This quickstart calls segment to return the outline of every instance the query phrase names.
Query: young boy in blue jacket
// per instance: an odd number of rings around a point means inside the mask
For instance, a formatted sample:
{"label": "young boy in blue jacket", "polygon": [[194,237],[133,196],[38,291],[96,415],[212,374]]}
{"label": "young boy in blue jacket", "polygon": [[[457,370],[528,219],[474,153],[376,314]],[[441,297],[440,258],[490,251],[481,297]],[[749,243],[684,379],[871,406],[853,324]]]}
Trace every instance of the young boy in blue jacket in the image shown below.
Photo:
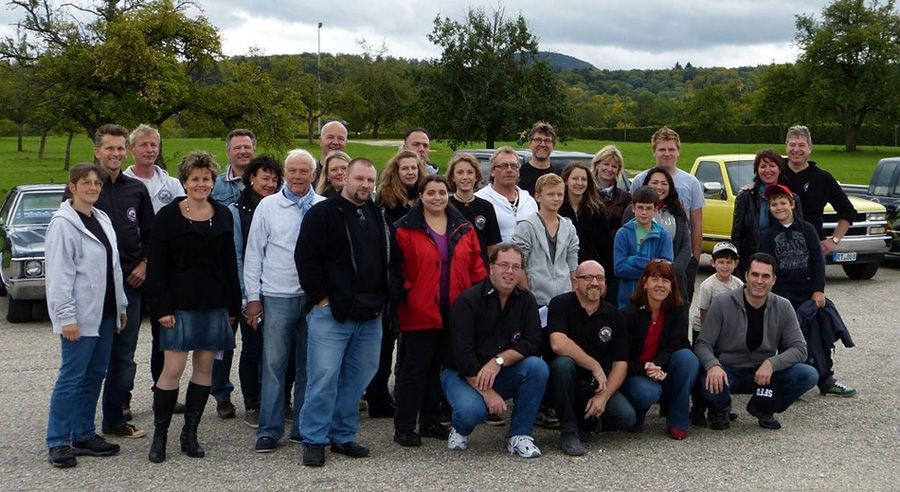
{"label": "young boy in blue jacket", "polygon": [[674,257],[672,240],[667,231],[653,220],[658,204],[658,195],[655,190],[645,186],[635,190],[632,199],[632,210],[635,216],[617,231],[614,243],[614,266],[616,276],[619,280],[618,305],[620,309],[627,305],[636,285],[648,263],[655,259],[663,259],[671,263]]}

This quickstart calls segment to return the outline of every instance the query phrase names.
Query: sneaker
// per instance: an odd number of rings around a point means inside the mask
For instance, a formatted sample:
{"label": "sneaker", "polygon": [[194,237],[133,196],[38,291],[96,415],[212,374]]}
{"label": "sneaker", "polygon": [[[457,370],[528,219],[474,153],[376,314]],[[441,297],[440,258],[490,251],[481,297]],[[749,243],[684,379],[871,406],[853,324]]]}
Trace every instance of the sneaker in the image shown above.
{"label": "sneaker", "polygon": [[112,456],[118,454],[121,447],[117,444],[110,443],[98,435],[94,435],[91,439],[76,443],[72,442],[72,451],[75,456],[90,456],[101,457]]}
{"label": "sneaker", "polygon": [[133,413],[131,409],[129,404],[123,404],[122,409],[122,414],[126,421],[132,421],[133,419]]}
{"label": "sneaker", "polygon": [[421,446],[422,442],[421,437],[415,431],[409,430],[396,430],[393,437],[393,441],[405,447],[416,447]]}
{"label": "sneaker", "polygon": [[226,399],[226,400],[217,401],[216,410],[217,416],[221,419],[231,419],[236,417],[236,410],[234,405],[230,400]]}
{"label": "sneaker", "polygon": [[103,435],[127,438],[143,438],[148,433],[144,430],[136,428],[133,424],[126,423],[118,428],[108,431],[103,431]]}
{"label": "sneaker", "polygon": [[667,427],[667,433],[672,439],[677,440],[682,440],[686,438],[688,434],[686,430],[675,427]]}
{"label": "sneaker", "polygon": [[460,434],[451,426],[448,438],[448,449],[462,451],[468,449],[468,436],[464,436]]}
{"label": "sneaker", "polygon": [[344,443],[340,443],[331,442],[331,451],[335,453],[342,454],[352,458],[361,458],[368,457],[370,453],[369,449],[355,442],[352,441]]}
{"label": "sneaker", "polygon": [[730,419],[728,410],[717,412],[710,410],[710,428],[714,430],[724,430],[730,428]]}
{"label": "sneaker", "polygon": [[420,428],[419,433],[420,437],[428,437],[437,439],[442,440],[448,440],[450,431],[449,427],[437,423],[431,425],[424,428]]}
{"label": "sneaker", "polygon": [[303,446],[302,459],[302,464],[305,466],[312,466],[319,467],[325,465],[325,445],[307,444]]}
{"label": "sneaker", "polygon": [[292,422],[293,418],[293,408],[291,404],[286,402],[285,407],[285,411],[284,409],[285,415],[284,420],[287,422]]}
{"label": "sneaker", "polygon": [[556,415],[555,409],[549,407],[545,407],[540,409],[537,416],[535,423],[540,426],[553,429],[559,427],[559,423],[558,419]]}
{"label": "sneaker", "polygon": [[273,438],[268,436],[264,436],[257,439],[255,446],[255,451],[258,453],[270,453],[274,451],[277,446],[277,441]]}
{"label": "sneaker", "polygon": [[245,411],[243,422],[247,425],[252,428],[258,428],[259,424],[259,411],[256,409],[249,409]]}
{"label": "sneaker", "polygon": [[775,430],[782,428],[780,422],[771,414],[764,413],[748,402],[746,409],[753,416],[757,418],[760,427]]}
{"label": "sneaker", "polygon": [[514,454],[523,458],[535,458],[541,456],[540,450],[534,443],[532,436],[524,435],[517,435],[509,438],[507,448],[510,454]]}
{"label": "sneaker", "polygon": [[77,461],[71,446],[67,445],[63,445],[61,446],[56,446],[49,448],[48,455],[48,460],[51,465],[57,468],[65,468],[77,466]]}
{"label": "sneaker", "polygon": [[585,450],[576,432],[565,432],[561,434],[561,448],[564,454],[571,456],[580,456],[584,454]]}
{"label": "sneaker", "polygon": [[826,384],[823,388],[820,388],[820,392],[822,396],[826,396],[830,395],[843,397],[846,398],[852,398],[857,396],[857,390],[842,383],[832,378]]}
{"label": "sneaker", "polygon": [[506,424],[506,420],[500,415],[491,413],[487,415],[484,421],[485,424],[491,426],[503,426]]}

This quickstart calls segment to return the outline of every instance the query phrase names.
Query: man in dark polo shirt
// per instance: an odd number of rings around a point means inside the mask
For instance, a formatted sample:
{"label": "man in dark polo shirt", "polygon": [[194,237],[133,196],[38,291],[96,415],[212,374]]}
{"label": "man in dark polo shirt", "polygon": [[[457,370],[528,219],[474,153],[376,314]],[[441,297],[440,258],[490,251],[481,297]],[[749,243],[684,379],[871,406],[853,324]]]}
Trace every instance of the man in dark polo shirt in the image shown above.
{"label": "man in dark polo shirt", "polygon": [[442,387],[452,408],[452,426],[447,447],[452,450],[465,450],[468,446],[468,437],[477,425],[490,413],[500,414],[506,410],[506,400],[512,398],[516,406],[507,437],[507,451],[523,458],[535,458],[541,454],[531,435],[549,373],[547,365],[540,357],[540,323],[537,304],[532,293],[517,286],[522,271],[523,253],[516,245],[502,242],[490,257],[489,277],[468,289],[458,297],[451,308],[448,332],[450,342],[444,370],[441,375]]}
{"label": "man in dark polo shirt", "polygon": [[550,333],[551,348],[557,356],[551,364],[548,390],[552,396],[560,424],[561,448],[565,454],[576,456],[584,454],[582,442],[597,425],[598,418],[605,429],[629,429],[635,425],[635,412],[626,398],[618,392],[627,374],[628,340],[622,316],[613,305],[603,300],[606,290],[604,269],[598,262],[589,260],[580,264],[575,272],[575,290],[552,298],[548,306],[547,329]]}

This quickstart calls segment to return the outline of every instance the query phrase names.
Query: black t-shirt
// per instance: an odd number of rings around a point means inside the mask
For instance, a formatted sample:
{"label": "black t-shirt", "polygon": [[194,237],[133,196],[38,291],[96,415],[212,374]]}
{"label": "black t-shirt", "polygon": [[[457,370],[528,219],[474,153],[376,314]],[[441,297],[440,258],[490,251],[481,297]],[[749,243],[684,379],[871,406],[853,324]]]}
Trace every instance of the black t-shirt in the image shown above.
{"label": "black t-shirt", "polygon": [[486,200],[479,197],[472,197],[475,199],[467,203],[464,203],[458,200],[454,195],[450,195],[450,201],[474,227],[481,248],[481,252],[486,268],[488,265],[488,258],[487,247],[500,243],[502,239],[495,211],[493,205]]}
{"label": "black t-shirt", "polygon": [[[612,305],[604,301],[596,312],[589,316],[579,302],[574,291],[554,297],[550,302],[548,308],[547,329],[551,333],[558,332],[566,335],[590,356],[599,362],[608,375],[613,361],[628,361],[628,339],[625,324],[621,313]],[[588,380],[592,377],[586,369],[578,367],[578,378]]]}
{"label": "black t-shirt", "polygon": [[111,245],[108,239],[95,215],[85,215],[79,211],[78,215],[84,225],[103,245],[106,250],[106,285],[104,297],[103,314],[104,317],[113,316],[117,315],[117,306],[115,294],[115,287],[113,273],[113,253]]}
{"label": "black t-shirt", "polygon": [[765,302],[760,308],[754,308],[745,298],[744,301],[748,322],[747,326],[746,343],[748,350],[752,352],[759,348],[762,342],[764,333],[763,326],[764,314],[766,306]]}
{"label": "black t-shirt", "polygon": [[541,176],[552,173],[560,174],[561,170],[552,165],[546,169],[539,169],[532,166],[529,162],[520,167],[520,175],[518,185],[521,189],[528,191],[533,196],[535,193],[535,188],[536,182]]}

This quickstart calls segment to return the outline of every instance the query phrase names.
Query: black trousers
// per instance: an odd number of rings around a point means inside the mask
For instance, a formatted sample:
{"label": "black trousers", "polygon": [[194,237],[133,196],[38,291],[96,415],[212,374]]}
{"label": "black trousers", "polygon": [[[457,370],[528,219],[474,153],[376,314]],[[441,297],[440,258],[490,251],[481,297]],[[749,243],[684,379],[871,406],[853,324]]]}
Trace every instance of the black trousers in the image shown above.
{"label": "black trousers", "polygon": [[394,420],[395,430],[414,431],[418,420],[420,430],[440,422],[440,407],[442,396],[440,382],[440,373],[446,337],[443,330],[434,330],[408,331],[401,334],[405,349],[405,358],[397,373],[395,393],[396,397],[396,408]]}
{"label": "black trousers", "polygon": [[[384,411],[394,404],[388,386],[388,382],[392,373],[393,354],[397,339],[397,333],[395,329],[396,320],[392,319],[386,312],[382,325],[383,331],[378,370],[366,389],[365,398],[371,410]],[[398,349],[398,368],[401,363],[401,354]]]}

